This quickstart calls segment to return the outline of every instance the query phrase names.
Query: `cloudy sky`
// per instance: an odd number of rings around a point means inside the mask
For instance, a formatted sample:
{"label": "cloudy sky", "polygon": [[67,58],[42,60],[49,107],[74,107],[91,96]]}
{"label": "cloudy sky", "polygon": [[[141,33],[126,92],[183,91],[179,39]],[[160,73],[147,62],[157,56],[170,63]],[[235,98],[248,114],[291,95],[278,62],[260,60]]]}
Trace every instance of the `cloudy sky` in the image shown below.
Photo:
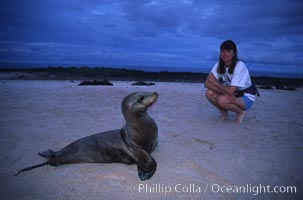
{"label": "cloudy sky", "polygon": [[225,39],[232,39],[237,43],[240,57],[251,70],[265,71],[297,72],[303,74],[303,0],[229,0],[123,0],[0,0],[0,62],[37,63],[63,64],[114,65],[161,66],[199,68],[211,68],[217,60],[219,55],[219,46]]}

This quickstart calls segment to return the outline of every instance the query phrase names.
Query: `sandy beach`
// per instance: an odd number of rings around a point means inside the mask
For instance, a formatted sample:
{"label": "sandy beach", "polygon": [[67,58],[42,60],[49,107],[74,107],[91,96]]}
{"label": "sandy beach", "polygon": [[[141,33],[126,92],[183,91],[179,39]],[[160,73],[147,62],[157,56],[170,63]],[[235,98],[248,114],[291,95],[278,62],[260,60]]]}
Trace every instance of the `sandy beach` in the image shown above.
{"label": "sandy beach", "polygon": [[[261,95],[250,110],[242,124],[235,123],[233,113],[224,123],[217,121],[219,113],[204,97],[205,88],[202,83],[178,83],[158,82],[153,86],[131,86],[131,82],[113,81],[114,86],[78,86],[79,81],[47,81],[1,80],[0,85],[0,189],[1,199],[24,200],[42,199],[47,200],[86,200],[119,199],[139,200],[146,199],[282,199],[303,199],[303,119],[303,88],[296,91],[260,90]],[[137,91],[150,91],[159,93],[159,99],[149,111],[159,128],[159,143],[152,155],[158,163],[157,171],[151,179],[143,182],[138,179],[136,165],[112,164],[86,164],[64,165],[57,167],[46,166],[15,176],[14,175],[18,170],[45,161],[36,153],[49,149],[58,150],[76,139],[96,133],[123,127],[125,122],[120,110],[121,99],[130,93]]]}

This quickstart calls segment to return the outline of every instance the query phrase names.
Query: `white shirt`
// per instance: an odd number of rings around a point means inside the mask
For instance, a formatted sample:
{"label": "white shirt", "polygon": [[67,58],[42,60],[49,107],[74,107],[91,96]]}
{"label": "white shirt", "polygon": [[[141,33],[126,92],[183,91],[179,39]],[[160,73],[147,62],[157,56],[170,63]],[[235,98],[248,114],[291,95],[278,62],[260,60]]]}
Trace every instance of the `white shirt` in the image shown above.
{"label": "white shirt", "polygon": [[[252,85],[250,75],[248,70],[246,66],[242,61],[238,61],[235,67],[233,74],[229,74],[228,71],[227,67],[226,70],[227,71],[223,74],[219,74],[217,71],[218,66],[219,68],[219,62],[216,63],[212,69],[211,72],[215,77],[218,81],[221,77],[222,78],[223,84],[226,86],[234,86],[238,87],[239,90],[243,90],[251,86]],[[247,93],[244,93],[245,97],[246,96],[253,101],[255,100],[255,96],[251,94]]]}

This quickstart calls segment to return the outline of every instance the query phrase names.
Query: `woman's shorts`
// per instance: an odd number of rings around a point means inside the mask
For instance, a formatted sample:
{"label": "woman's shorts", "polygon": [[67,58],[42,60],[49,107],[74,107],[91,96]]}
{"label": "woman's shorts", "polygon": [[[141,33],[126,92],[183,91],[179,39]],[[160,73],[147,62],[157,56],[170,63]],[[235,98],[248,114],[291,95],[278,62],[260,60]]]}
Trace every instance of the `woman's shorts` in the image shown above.
{"label": "woman's shorts", "polygon": [[243,99],[246,105],[245,110],[247,110],[252,107],[252,106],[254,102],[255,101],[253,101],[246,96],[243,96]]}

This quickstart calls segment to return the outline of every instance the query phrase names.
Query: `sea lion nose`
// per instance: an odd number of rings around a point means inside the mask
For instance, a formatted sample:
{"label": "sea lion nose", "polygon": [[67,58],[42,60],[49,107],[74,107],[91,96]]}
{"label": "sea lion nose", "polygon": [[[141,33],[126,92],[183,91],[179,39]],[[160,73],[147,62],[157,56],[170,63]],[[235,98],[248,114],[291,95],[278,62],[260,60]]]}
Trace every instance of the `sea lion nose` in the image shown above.
{"label": "sea lion nose", "polygon": [[157,96],[158,96],[158,93],[156,92],[152,93]]}

